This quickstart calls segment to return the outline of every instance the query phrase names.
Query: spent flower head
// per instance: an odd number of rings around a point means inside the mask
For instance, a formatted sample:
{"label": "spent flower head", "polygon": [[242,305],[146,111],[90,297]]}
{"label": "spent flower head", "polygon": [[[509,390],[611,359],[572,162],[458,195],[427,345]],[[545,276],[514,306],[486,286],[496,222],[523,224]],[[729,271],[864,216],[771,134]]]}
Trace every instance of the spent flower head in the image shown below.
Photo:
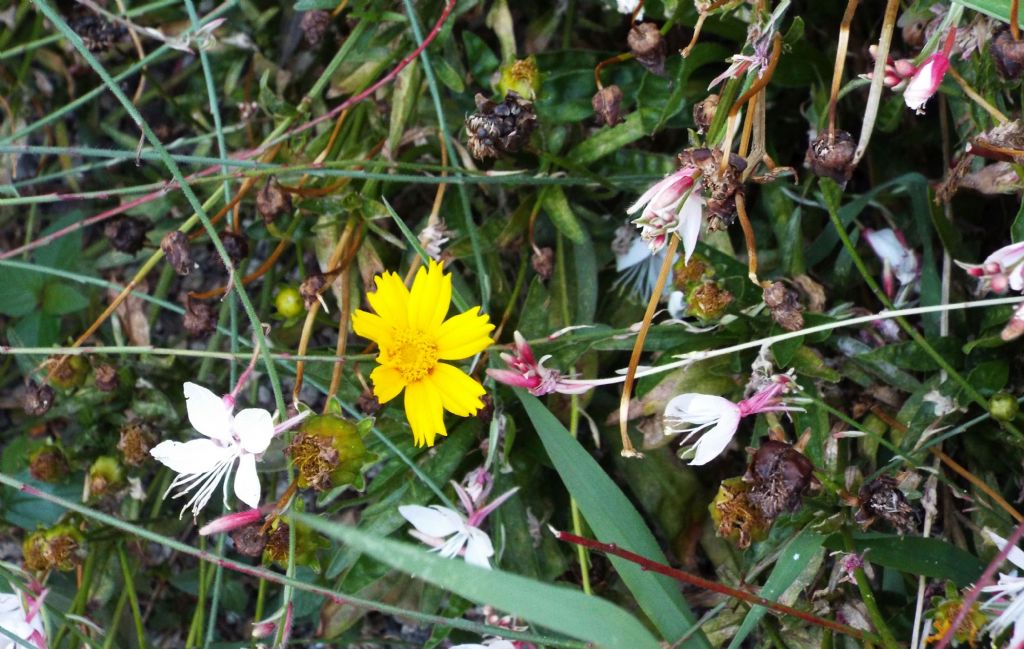
{"label": "spent flower head", "polygon": [[443,361],[465,359],[481,352],[494,342],[489,335],[494,328],[487,315],[479,313],[479,306],[447,319],[452,297],[452,280],[439,263],[431,260],[427,267],[418,270],[411,289],[407,289],[398,273],[387,272],[375,278],[377,291],[366,296],[374,313],[357,309],[352,318],[354,333],[377,343],[380,351],[375,361],[379,364],[370,375],[375,395],[382,405],[405,391],[405,412],[417,446],[432,446],[437,435],[447,435],[444,419],[445,410],[461,417],[473,416],[483,405],[481,398],[485,393],[483,386],[460,369]]}
{"label": "spent flower head", "polygon": [[495,380],[515,387],[526,388],[533,396],[540,396],[555,392],[566,394],[580,394],[589,390],[592,386],[579,382],[568,383],[559,370],[545,368],[542,364],[552,356],[548,355],[537,360],[530,346],[518,331],[514,333],[515,343],[515,354],[500,353],[509,369],[488,369],[486,374]]}
{"label": "spent flower head", "polygon": [[670,236],[678,233],[683,243],[685,258],[687,262],[695,249],[703,218],[703,201],[699,181],[700,172],[696,167],[687,165],[665,177],[653,185],[626,211],[630,216],[640,211],[640,216],[633,221],[641,230],[641,238],[647,242],[652,253],[657,253],[665,246]]}

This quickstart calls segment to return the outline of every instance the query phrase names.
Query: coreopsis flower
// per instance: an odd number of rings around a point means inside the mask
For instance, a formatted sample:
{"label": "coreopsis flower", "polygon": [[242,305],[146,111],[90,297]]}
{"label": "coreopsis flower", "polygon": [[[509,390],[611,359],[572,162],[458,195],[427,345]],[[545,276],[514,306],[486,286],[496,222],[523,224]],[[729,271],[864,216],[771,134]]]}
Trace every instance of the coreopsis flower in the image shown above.
{"label": "coreopsis flower", "polygon": [[[41,649],[46,649],[45,630],[40,610],[46,592],[45,590],[37,597],[33,597],[27,594],[23,595],[16,593],[0,593],[0,628],[24,642]],[[0,649],[16,649],[23,646],[21,642],[16,642],[7,635],[0,634]]]}
{"label": "coreopsis flower", "polygon": [[956,28],[950,30],[943,49],[932,54],[918,67],[909,81],[904,91],[904,98],[906,105],[918,114],[924,114],[923,106],[937,91],[950,65],[949,55],[955,43]]}
{"label": "coreopsis flower", "polygon": [[466,563],[490,569],[489,559],[495,554],[490,538],[480,527],[489,515],[518,491],[518,487],[506,492],[480,508],[460,484],[452,482],[466,515],[452,509],[438,505],[427,507],[416,505],[404,505],[399,507],[399,513],[416,528],[410,532],[413,536],[436,549],[442,557],[464,556]]}
{"label": "coreopsis flower", "polygon": [[719,396],[696,393],[687,393],[676,396],[667,404],[664,415],[666,423],[665,434],[686,434],[681,443],[686,444],[692,437],[700,435],[694,446],[695,455],[690,465],[704,465],[722,453],[734,436],[742,417],[765,412],[791,412],[804,410],[787,402],[783,395],[796,386],[791,376],[783,374],[773,376],[769,384],[748,398],[736,403]]}
{"label": "coreopsis flower", "polygon": [[[1013,632],[1008,647],[1020,647],[1024,640],[1024,576],[1018,576],[1016,570],[1009,574],[1001,573],[997,584],[982,588],[982,592],[991,594],[991,598],[981,606],[982,610],[997,611],[999,615],[989,623],[988,629],[994,640],[1012,626]],[[1014,546],[1009,552],[1006,558],[1018,568],[1024,569],[1024,551]],[[986,528],[983,533],[1002,551],[1007,546],[1007,541]]]}
{"label": "coreopsis flower", "polygon": [[398,273],[387,272],[375,278],[377,291],[366,296],[375,313],[357,310],[352,319],[355,333],[376,342],[380,350],[376,360],[379,365],[370,373],[374,394],[382,405],[405,391],[405,412],[417,446],[433,446],[436,435],[447,435],[443,417],[445,410],[459,416],[473,416],[483,405],[481,398],[485,393],[483,386],[458,368],[442,361],[465,359],[481,352],[494,342],[489,336],[494,327],[487,315],[479,313],[479,306],[446,320],[452,294],[452,275],[444,273],[441,264],[430,260],[427,267],[418,269],[411,290],[407,289]]}
{"label": "coreopsis flower", "polygon": [[488,369],[486,374],[495,380],[515,387],[526,388],[533,396],[540,396],[555,392],[566,394],[582,394],[593,386],[578,382],[568,383],[559,370],[544,368],[543,363],[552,356],[547,355],[537,360],[530,346],[520,333],[514,332],[515,354],[500,353],[509,369]]}
{"label": "coreopsis flower", "polygon": [[1003,247],[989,255],[981,264],[968,264],[957,261],[958,265],[966,270],[968,274],[980,280],[978,288],[979,295],[990,290],[998,294],[1005,294],[1009,288],[1015,291],[1024,291],[1024,245],[1024,241]]}
{"label": "coreopsis flower", "polygon": [[703,205],[700,182],[695,182],[700,172],[695,166],[685,166],[652,185],[626,212],[630,215],[641,212],[640,216],[633,221],[641,230],[641,238],[647,242],[651,252],[656,253],[663,248],[672,234],[678,233],[683,243],[686,263],[694,251],[701,227],[703,215]]}
{"label": "coreopsis flower", "polygon": [[895,231],[889,228],[878,230],[865,229],[864,238],[875,253],[883,263],[883,288],[887,296],[892,299],[896,292],[895,280],[899,282],[901,289],[901,299],[896,302],[902,302],[905,297],[905,293],[909,290],[920,275],[920,270],[917,257],[913,251],[909,249],[901,232]]}
{"label": "coreopsis flower", "polygon": [[165,440],[150,450],[152,456],[178,474],[164,495],[178,488],[173,497],[178,498],[193,493],[180,512],[191,508],[195,517],[206,506],[217,486],[224,480],[224,503],[227,508],[227,480],[234,469],[237,460],[238,468],[234,482],[234,494],[252,509],[259,506],[261,490],[256,470],[256,464],[276,434],[291,427],[308,415],[308,411],[275,427],[271,414],[264,409],[254,408],[243,409],[234,415],[235,398],[232,393],[221,398],[206,388],[187,381],[183,386],[189,421],[195,429],[205,437],[184,442]]}

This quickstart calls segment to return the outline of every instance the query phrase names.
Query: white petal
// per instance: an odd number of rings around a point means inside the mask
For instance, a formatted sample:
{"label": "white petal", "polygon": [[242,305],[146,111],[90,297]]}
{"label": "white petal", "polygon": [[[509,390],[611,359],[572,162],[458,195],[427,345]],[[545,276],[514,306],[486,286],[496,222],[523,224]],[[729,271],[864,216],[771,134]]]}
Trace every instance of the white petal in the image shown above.
{"label": "white petal", "polygon": [[703,203],[700,194],[700,189],[697,185],[692,190],[684,203],[680,216],[680,223],[679,228],[684,250],[684,263],[688,263],[690,258],[694,251],[701,230],[702,220],[702,207]]}
{"label": "white petal", "polygon": [[260,484],[257,472],[255,455],[249,454],[243,454],[239,459],[239,466],[234,479],[234,493],[244,503],[254,509],[259,507],[261,490]]}
{"label": "white petal", "polygon": [[682,422],[687,422],[695,424],[704,424],[716,421],[726,413],[734,411],[738,417],[738,407],[732,402],[722,397],[697,393],[686,393],[675,397],[667,403],[664,415],[665,419],[677,419]]}
{"label": "white petal", "polygon": [[734,436],[740,420],[740,415],[738,411],[725,413],[714,428],[704,434],[696,443],[694,448],[696,452],[694,459],[689,463],[693,465],[704,465],[722,453]]}
{"label": "white petal", "polygon": [[616,271],[620,272],[625,269],[647,260],[651,257],[651,253],[646,243],[638,237],[633,239],[628,250],[624,254],[616,256]]}
{"label": "white petal", "polygon": [[224,446],[212,440],[199,438],[187,442],[163,441],[151,450],[150,454],[173,471],[180,474],[199,474],[211,471],[218,465],[237,454],[235,450],[230,447]]}
{"label": "white petal", "polygon": [[1019,291],[1024,290],[1024,263],[1020,263],[1012,269],[1009,275],[1009,280],[1010,288],[1015,291]]}
{"label": "white petal", "polygon": [[240,441],[240,445],[246,452],[256,454],[263,453],[267,448],[274,434],[274,427],[271,414],[264,409],[250,408],[241,411],[235,415],[232,428]]}
{"label": "white petal", "polygon": [[187,381],[184,385],[184,393],[189,421],[196,430],[205,436],[227,442],[231,442],[231,411],[224,403],[223,399],[206,388]]}
{"label": "white petal", "polygon": [[459,531],[465,529],[465,522],[457,512],[440,506],[425,507],[417,505],[405,505],[399,507],[399,513],[419,531],[430,536],[441,538],[446,537]]}
{"label": "white petal", "polygon": [[[1011,548],[1006,558],[1019,568],[1024,569],[1024,551],[1015,546]],[[987,528],[983,530],[986,536],[1001,550],[1007,545],[1008,541],[996,534],[991,530]]]}
{"label": "white petal", "polygon": [[489,569],[491,568],[489,558],[494,555],[494,550],[489,536],[481,530],[474,528],[469,528],[469,538],[466,546],[465,557],[466,562],[470,564]]}
{"label": "white petal", "polygon": [[670,295],[668,300],[667,309],[670,315],[674,319],[682,319],[686,314],[686,310],[685,295],[680,291],[673,291]]}
{"label": "white petal", "polygon": [[627,214],[631,215],[638,211],[649,202],[667,186],[672,182],[670,174],[659,181],[646,190],[637,201],[626,210]]}

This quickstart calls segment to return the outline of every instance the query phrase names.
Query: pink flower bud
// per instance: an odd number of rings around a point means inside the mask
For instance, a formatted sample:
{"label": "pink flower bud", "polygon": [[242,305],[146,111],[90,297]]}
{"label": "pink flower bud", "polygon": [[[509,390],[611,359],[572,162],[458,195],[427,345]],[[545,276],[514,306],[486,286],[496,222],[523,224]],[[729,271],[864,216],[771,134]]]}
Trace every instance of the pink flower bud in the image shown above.
{"label": "pink flower bud", "polygon": [[263,514],[260,509],[250,509],[250,510],[233,513],[218,518],[203,526],[199,531],[200,535],[204,536],[228,532],[241,527],[257,522],[262,518]]}

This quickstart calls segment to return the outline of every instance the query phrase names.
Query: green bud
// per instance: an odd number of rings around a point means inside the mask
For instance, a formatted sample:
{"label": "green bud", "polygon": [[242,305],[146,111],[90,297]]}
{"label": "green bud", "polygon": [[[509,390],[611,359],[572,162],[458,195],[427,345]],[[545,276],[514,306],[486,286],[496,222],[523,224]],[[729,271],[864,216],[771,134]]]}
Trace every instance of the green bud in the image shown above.
{"label": "green bud", "polygon": [[1016,399],[1010,394],[1006,392],[998,392],[990,399],[989,406],[989,410],[992,417],[998,421],[1007,422],[1012,421],[1018,414],[1020,407]]}
{"label": "green bud", "polygon": [[124,478],[123,470],[120,464],[113,456],[100,456],[94,462],[89,471],[88,480],[88,492],[91,497],[102,497],[123,484]]}
{"label": "green bud", "polygon": [[536,66],[535,58],[531,56],[527,58],[504,64],[501,68],[501,74],[498,86],[499,95],[505,96],[509,92],[514,92],[526,100],[535,101],[540,88],[540,76]]}

